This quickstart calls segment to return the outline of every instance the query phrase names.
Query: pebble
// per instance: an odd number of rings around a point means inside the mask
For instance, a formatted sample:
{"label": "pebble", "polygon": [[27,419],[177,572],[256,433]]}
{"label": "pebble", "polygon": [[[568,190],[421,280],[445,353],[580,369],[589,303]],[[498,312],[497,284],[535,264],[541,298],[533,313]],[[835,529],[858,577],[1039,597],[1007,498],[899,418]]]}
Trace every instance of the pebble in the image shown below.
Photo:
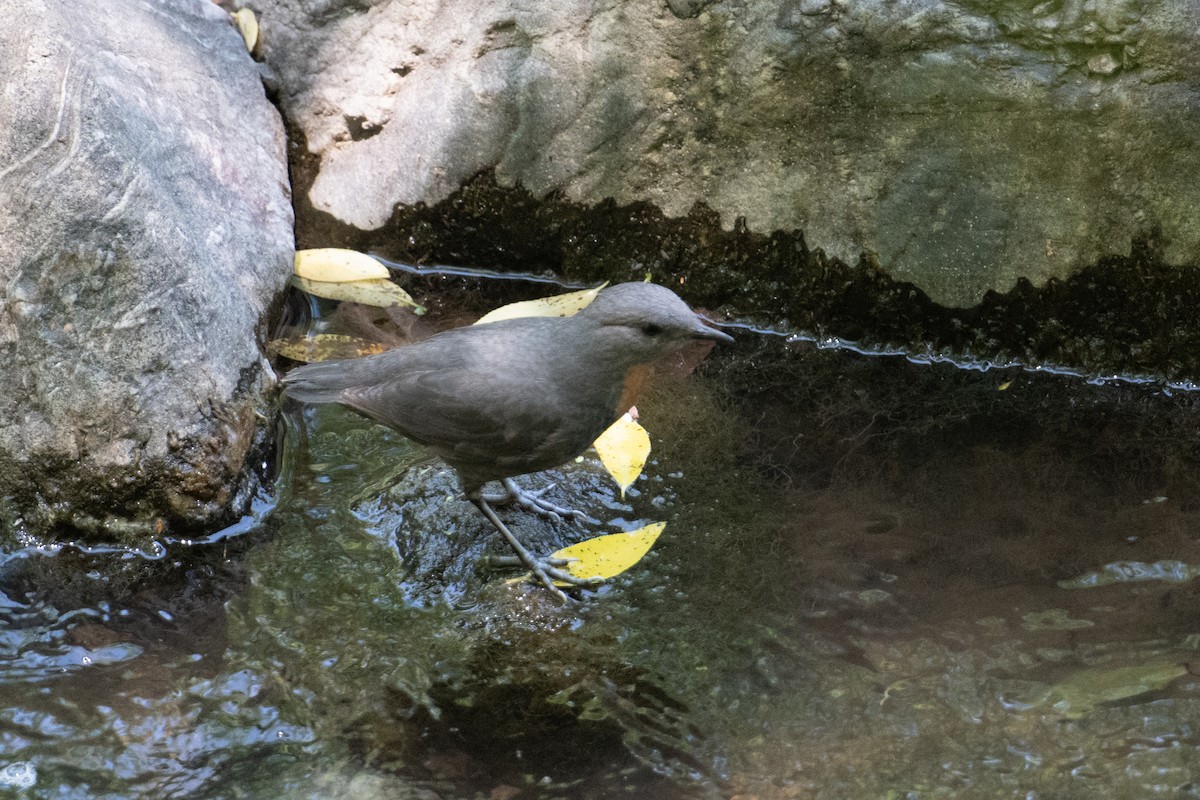
{"label": "pebble", "polygon": [[15,762],[0,769],[0,787],[22,789],[31,787],[35,784],[37,777],[36,769],[32,763],[26,762]]}

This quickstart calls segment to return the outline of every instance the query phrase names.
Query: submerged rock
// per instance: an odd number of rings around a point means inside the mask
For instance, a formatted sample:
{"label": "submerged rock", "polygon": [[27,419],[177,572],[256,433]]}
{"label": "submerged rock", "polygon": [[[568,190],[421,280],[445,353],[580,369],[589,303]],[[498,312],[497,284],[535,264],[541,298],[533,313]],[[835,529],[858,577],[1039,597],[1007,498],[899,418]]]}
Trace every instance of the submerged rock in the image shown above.
{"label": "submerged rock", "polygon": [[265,311],[288,279],[294,245],[281,122],[265,97],[258,73],[225,12],[207,0],[136,4],[104,0],[15,0],[0,31],[0,72],[6,76],[0,99],[0,118],[8,121],[0,138],[0,358],[6,385],[0,396],[0,519],[7,530],[95,534],[140,543],[168,528],[209,524],[227,512],[240,484],[271,374],[256,337]]}

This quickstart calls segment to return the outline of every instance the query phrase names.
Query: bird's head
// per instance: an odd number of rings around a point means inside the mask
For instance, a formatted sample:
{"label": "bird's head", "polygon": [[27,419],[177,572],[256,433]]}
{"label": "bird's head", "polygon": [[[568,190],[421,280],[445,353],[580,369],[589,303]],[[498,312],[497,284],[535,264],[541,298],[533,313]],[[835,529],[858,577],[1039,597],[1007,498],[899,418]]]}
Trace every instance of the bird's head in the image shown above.
{"label": "bird's head", "polygon": [[729,335],[711,326],[698,316],[671,290],[659,285],[641,282],[631,282],[608,287],[577,315],[579,319],[596,328],[595,335],[613,355],[619,354],[625,363],[632,365],[654,361],[693,340],[734,341]]}

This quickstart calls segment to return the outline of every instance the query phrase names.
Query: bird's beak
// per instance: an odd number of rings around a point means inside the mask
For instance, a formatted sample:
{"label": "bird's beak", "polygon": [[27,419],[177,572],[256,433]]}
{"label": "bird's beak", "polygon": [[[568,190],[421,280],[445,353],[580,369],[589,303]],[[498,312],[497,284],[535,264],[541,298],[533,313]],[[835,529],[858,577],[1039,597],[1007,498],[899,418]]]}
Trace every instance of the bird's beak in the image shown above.
{"label": "bird's beak", "polygon": [[706,339],[728,343],[733,343],[735,340],[728,334],[712,326],[700,317],[697,317],[695,326],[690,337],[696,339]]}

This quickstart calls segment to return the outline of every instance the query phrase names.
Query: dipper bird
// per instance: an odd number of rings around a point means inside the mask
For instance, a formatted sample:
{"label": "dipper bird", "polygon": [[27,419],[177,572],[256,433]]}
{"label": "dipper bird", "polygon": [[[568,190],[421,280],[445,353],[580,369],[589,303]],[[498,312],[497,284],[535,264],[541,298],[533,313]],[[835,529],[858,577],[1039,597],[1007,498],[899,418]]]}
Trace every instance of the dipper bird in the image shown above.
{"label": "dipper bird", "polygon": [[[619,416],[617,408],[627,373],[635,366],[650,363],[696,339],[732,342],[732,337],[701,320],[673,291],[655,284],[636,282],[607,287],[587,306],[573,316],[516,318],[447,330],[417,343],[363,358],[315,363],[295,368],[283,378],[287,395],[302,402],[342,404],[430,448],[456,471],[465,495],[506,539],[524,565],[552,592],[565,598],[553,580],[581,586],[594,583],[564,571],[565,560],[534,557],[498,517],[491,505],[514,502],[528,510],[555,518],[577,514],[519,489],[511,477],[556,467],[580,455]],[[500,481],[505,493],[492,496],[481,491],[488,481]]]}

